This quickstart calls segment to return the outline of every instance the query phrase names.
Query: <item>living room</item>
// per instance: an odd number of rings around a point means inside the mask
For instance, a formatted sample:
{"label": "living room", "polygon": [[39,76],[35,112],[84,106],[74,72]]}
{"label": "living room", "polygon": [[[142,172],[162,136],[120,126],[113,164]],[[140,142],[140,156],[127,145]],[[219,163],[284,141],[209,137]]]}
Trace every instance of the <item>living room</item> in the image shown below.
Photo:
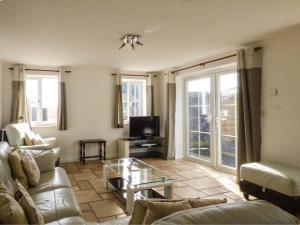
{"label": "living room", "polygon": [[[251,209],[245,204],[255,203],[257,198],[271,203],[257,203],[257,211],[283,220],[268,221],[266,216],[250,222],[259,224],[268,223],[293,223],[294,215],[299,214],[299,121],[298,60],[300,52],[300,2],[296,0],[230,1],[183,0],[149,1],[128,0],[124,1],[36,0],[1,0],[0,5],[0,118],[1,138],[1,150],[18,145],[21,152],[34,148],[32,155],[40,169],[40,182],[44,182],[43,172],[63,177],[67,180],[47,192],[68,187],[75,197],[70,200],[77,207],[74,214],[72,210],[49,216],[39,196],[32,187],[28,189],[46,224],[81,224],[87,222],[126,223],[134,212],[138,197],[133,190],[133,202],[119,197],[113,187],[104,187],[116,159],[137,157],[145,168],[154,167],[161,176],[159,181],[147,198],[164,197],[185,203],[200,198],[217,200],[227,207],[236,207],[241,213]],[[31,126],[25,127],[46,140],[39,139],[35,147],[26,146],[24,136],[21,143],[13,140],[19,138],[14,124],[25,123]],[[129,148],[137,143],[147,157],[140,157]],[[49,164],[41,158],[47,153],[56,155]],[[200,217],[202,208],[196,222],[202,224],[210,222]],[[155,117],[149,133],[144,130]],[[159,146],[161,155],[151,155]],[[138,140],[133,133],[137,129],[141,134]],[[132,117],[140,117],[135,125]],[[181,223],[167,220],[156,222]],[[126,147],[121,155],[122,142]],[[246,219],[234,222],[248,223]],[[225,219],[222,223],[234,223]],[[50,144],[45,148],[47,137]],[[50,163],[53,171],[49,173]],[[84,159],[94,155],[98,157]]]}

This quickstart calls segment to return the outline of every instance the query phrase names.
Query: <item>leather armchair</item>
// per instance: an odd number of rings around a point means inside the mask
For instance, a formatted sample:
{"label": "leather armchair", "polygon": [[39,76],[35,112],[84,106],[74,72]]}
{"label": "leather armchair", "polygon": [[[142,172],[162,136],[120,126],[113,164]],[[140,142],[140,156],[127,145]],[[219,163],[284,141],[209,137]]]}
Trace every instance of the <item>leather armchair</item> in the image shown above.
{"label": "leather armchair", "polygon": [[9,144],[12,147],[18,145],[20,148],[28,150],[37,151],[45,151],[52,150],[54,154],[55,159],[57,166],[59,163],[59,157],[61,149],[57,144],[56,139],[55,137],[46,138],[42,138],[43,144],[28,146],[25,145],[25,135],[27,132],[31,132],[31,129],[28,123],[13,123],[15,124],[10,124],[5,127]]}

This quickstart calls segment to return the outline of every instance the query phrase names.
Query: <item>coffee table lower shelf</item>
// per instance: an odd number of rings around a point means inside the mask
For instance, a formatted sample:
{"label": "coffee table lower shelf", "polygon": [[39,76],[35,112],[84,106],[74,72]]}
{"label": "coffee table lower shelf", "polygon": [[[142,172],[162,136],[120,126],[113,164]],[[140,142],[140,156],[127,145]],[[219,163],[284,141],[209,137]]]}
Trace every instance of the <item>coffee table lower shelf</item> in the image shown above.
{"label": "coffee table lower shelf", "polygon": [[[113,190],[114,190],[117,196],[120,201],[126,208],[127,214],[131,214],[133,210],[134,200],[137,199],[149,199],[153,198],[168,199],[172,198],[173,192],[173,184],[172,182],[160,183],[155,183],[149,184],[142,188],[131,188],[127,184],[127,183],[123,178],[119,177],[115,177],[111,178],[108,178],[106,184],[107,188],[108,186]],[[154,187],[158,187],[163,185],[164,189],[164,195],[161,194],[153,189]]]}

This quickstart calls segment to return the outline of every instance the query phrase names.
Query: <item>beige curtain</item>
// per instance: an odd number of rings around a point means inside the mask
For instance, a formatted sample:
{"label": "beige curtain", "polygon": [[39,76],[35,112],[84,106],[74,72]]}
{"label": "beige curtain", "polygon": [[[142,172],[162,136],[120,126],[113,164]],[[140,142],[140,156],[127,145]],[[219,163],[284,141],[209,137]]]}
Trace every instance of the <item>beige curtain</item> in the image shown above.
{"label": "beige curtain", "polygon": [[260,119],[261,96],[262,56],[262,48],[252,48],[244,50],[238,50],[238,80],[239,84],[238,99],[238,140],[237,163],[237,179],[240,180],[240,166],[244,163],[259,161],[261,153],[261,126]]}
{"label": "beige curtain", "polygon": [[11,110],[10,123],[28,122],[29,124],[28,106],[27,107],[25,84],[25,69],[24,65],[14,65],[13,73],[12,88],[12,97]]}
{"label": "beige curtain", "polygon": [[175,118],[176,98],[176,85],[175,81],[176,75],[173,73],[168,72],[170,73],[167,73],[166,84],[166,119],[165,136],[167,153],[166,155],[166,159],[174,159],[175,157]]}
{"label": "beige curtain", "polygon": [[64,67],[60,69],[58,84],[58,105],[57,122],[57,126],[58,130],[66,130],[68,129],[67,120],[67,106],[66,93],[66,89],[65,76],[66,76]]}
{"label": "beige curtain", "polygon": [[124,128],[123,108],[122,93],[122,75],[120,74],[118,74],[114,77],[116,78],[115,85],[115,101],[114,118],[114,128]]}
{"label": "beige curtain", "polygon": [[147,97],[147,115],[150,116],[154,116],[154,88],[153,83],[154,75],[150,74],[149,73],[147,80],[147,89],[146,87],[147,95],[146,93]]}

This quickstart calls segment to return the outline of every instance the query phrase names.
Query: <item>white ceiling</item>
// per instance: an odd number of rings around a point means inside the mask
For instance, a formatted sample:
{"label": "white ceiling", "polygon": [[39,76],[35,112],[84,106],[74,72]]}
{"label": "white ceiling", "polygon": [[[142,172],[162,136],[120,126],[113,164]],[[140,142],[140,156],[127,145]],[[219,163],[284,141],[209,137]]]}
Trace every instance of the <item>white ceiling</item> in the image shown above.
{"label": "white ceiling", "polygon": [[[45,65],[98,65],[127,70],[137,70],[144,71],[161,69],[183,64],[206,56],[215,52],[219,52],[236,47],[239,45],[258,40],[267,33],[300,23],[300,0],[295,0],[2,0],[0,4],[0,59],[28,64]],[[118,50],[120,39],[126,33],[141,34],[144,47],[137,47],[136,51],[128,50]]]}

